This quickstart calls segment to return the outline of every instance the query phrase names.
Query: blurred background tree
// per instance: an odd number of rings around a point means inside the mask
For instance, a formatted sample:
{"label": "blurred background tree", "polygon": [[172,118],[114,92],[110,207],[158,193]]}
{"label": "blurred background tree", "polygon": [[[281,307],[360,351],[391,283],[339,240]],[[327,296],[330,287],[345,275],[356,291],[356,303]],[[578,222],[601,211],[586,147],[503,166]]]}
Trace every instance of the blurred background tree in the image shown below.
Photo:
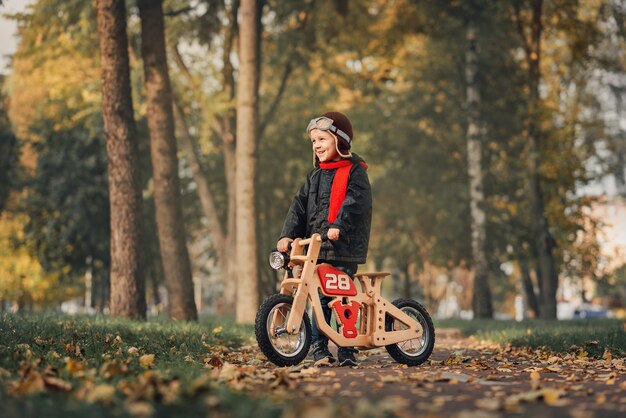
{"label": "blurred background tree", "polygon": [[[529,316],[554,317],[558,298],[565,299],[564,287],[588,282],[621,284],[601,268],[602,220],[596,209],[609,199],[619,208],[618,193],[624,193],[624,97],[626,93],[624,3],[616,0],[461,2],[455,0],[436,2],[357,0],[349,2],[325,0],[258,1],[259,108],[256,186],[258,293],[261,298],[276,290],[277,275],[265,265],[266,254],[275,244],[290,201],[312,166],[312,154],[304,130],[307,120],[330,109],[347,113],[355,128],[354,150],[367,161],[374,195],[374,215],[368,268],[392,269],[397,279],[392,293],[422,298],[432,310],[452,315],[471,309],[475,257],[472,252],[467,143],[468,118],[466,65],[468,10],[475,11],[477,56],[475,86],[480,97],[480,151],[484,198],[486,273],[495,313],[511,314],[515,294],[524,295]],[[24,248],[40,258],[46,271],[63,273],[75,255],[74,277],[78,285],[90,265],[103,258],[102,272],[107,272],[106,257],[91,242],[108,240],[106,214],[84,223],[69,203],[79,196],[97,196],[106,202],[106,182],[100,181],[104,160],[99,95],[100,88],[93,5],[83,2],[39,1],[17,18],[20,26],[19,43],[5,87],[12,130],[22,148],[21,167],[30,182],[10,207],[23,213],[66,212],[58,221],[69,238],[72,224],[89,236],[74,240],[52,237],[49,242],[72,242],[72,253],[56,248],[47,261],[34,236],[43,235],[44,227],[26,228]],[[236,96],[239,84],[238,1],[196,0],[167,0],[163,7],[179,152],[183,214],[194,276],[211,310],[234,313],[236,298],[235,202]],[[137,7],[131,0],[127,5],[132,88],[141,149],[146,234],[154,234],[153,186],[146,127]],[[155,235],[146,250],[150,295],[157,302],[163,274]],[[74,184],[69,202],[53,198],[62,185],[36,189],[36,183]],[[68,159],[52,178],[44,181],[42,163]],[[605,186],[610,177],[617,181],[617,194]],[[90,173],[81,179],[67,179],[71,172]],[[38,189],[46,202],[31,200]],[[41,225],[54,222],[42,213]]]}

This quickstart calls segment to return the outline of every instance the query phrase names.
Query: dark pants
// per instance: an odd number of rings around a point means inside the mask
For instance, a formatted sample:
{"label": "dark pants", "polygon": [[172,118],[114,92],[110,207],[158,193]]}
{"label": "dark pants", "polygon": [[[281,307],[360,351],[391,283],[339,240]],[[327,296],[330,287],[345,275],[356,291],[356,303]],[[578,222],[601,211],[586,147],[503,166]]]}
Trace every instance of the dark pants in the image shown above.
{"label": "dark pants", "polygon": [[[348,274],[352,278],[356,273],[359,265],[356,263],[333,261],[319,261],[319,263],[327,263]],[[313,347],[321,345],[327,346],[328,342],[328,338],[318,330],[315,318],[312,322],[312,345]],[[319,291],[320,301],[322,306],[322,310],[326,323],[330,324],[330,321],[332,313],[332,309],[328,305],[333,299],[333,297],[325,296]]]}

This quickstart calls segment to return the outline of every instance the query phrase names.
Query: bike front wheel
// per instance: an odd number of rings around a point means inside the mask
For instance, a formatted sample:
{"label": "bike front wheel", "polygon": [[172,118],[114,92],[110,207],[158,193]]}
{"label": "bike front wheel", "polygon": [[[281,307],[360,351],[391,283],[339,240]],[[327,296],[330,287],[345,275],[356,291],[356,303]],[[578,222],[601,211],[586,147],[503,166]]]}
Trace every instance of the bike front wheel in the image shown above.
{"label": "bike front wheel", "polygon": [[[404,364],[411,366],[416,366],[421,364],[429,358],[433,350],[435,341],[435,329],[431,317],[425,308],[419,303],[411,299],[398,299],[391,302],[395,306],[418,322],[422,328],[423,332],[421,337],[386,346],[386,349],[392,358],[398,362]],[[408,328],[406,325],[395,319],[387,315],[386,324],[386,331],[404,330]]]}
{"label": "bike front wheel", "polygon": [[311,342],[311,325],[308,315],[304,312],[299,332],[290,334],[287,330],[287,323],[292,312],[293,297],[289,295],[276,294],[269,297],[263,302],[256,315],[255,332],[258,345],[265,356],[273,363],[279,366],[290,366],[298,364],[307,356]]}

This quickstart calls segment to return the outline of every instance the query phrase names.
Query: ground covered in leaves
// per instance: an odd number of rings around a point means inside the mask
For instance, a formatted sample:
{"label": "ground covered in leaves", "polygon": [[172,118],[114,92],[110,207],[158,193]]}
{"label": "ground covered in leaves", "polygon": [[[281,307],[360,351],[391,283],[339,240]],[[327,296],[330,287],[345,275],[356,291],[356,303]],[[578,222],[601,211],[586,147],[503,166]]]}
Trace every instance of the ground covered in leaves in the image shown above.
{"label": "ground covered in leaves", "polygon": [[394,363],[383,349],[360,352],[358,368],[315,367],[309,359],[292,368],[278,368],[267,362],[250,337],[252,329],[204,319],[198,324],[177,323],[163,320],[144,323],[96,318],[41,317],[2,315],[0,319],[0,417],[45,416],[120,416],[143,417],[177,416],[262,417],[410,417],[417,416],[486,417],[510,416],[601,417],[626,416],[626,366],[624,357],[604,347],[601,357],[588,354],[601,344],[592,339],[581,345],[572,344],[561,352],[539,348],[514,347],[504,340],[498,344],[463,335],[459,329],[439,329],[434,354],[426,365],[410,368]]}

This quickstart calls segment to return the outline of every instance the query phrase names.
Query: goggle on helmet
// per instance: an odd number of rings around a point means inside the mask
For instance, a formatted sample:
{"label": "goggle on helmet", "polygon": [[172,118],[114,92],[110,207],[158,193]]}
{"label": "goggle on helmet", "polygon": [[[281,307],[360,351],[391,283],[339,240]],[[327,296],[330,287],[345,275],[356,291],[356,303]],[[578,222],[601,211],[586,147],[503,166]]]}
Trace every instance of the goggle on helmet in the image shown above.
{"label": "goggle on helmet", "polygon": [[330,131],[343,139],[350,145],[351,143],[351,139],[348,134],[334,126],[334,121],[328,117],[323,116],[312,119],[307,126],[307,134],[309,134],[312,129],[318,129],[324,131]]}

